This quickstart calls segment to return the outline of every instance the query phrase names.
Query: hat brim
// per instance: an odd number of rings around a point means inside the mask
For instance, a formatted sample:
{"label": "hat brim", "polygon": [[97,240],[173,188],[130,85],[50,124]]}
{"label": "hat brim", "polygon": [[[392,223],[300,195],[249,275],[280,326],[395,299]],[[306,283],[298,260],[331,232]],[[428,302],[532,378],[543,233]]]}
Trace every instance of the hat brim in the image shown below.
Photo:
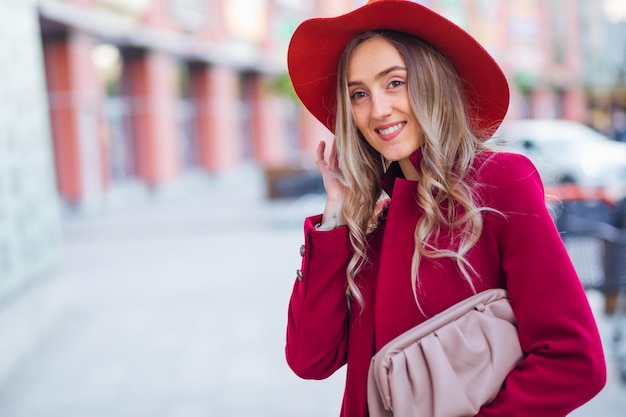
{"label": "hat brim", "polygon": [[290,42],[287,57],[289,73],[296,93],[306,108],[333,133],[335,128],[336,84],[337,70],[340,57],[348,42],[356,35],[371,30],[391,30],[411,34],[435,46],[449,59],[461,78],[475,128],[488,133],[493,133],[503,120],[509,105],[509,85],[500,67],[492,57],[474,38],[461,28],[444,17],[417,3],[403,0],[388,0],[371,2],[347,14],[330,18],[315,18],[304,21],[295,31]]}

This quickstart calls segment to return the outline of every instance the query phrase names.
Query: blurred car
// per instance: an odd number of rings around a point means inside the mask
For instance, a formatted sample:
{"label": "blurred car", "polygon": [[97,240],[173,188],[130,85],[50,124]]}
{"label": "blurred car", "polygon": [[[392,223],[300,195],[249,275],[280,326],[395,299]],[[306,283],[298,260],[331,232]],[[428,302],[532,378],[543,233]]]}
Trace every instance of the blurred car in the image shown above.
{"label": "blurred car", "polygon": [[267,193],[268,199],[274,199],[298,197],[311,194],[325,194],[325,189],[323,183],[323,179],[319,170],[314,164],[291,164],[280,166],[271,166],[266,168],[265,175]]}
{"label": "blurred car", "polygon": [[604,194],[615,202],[626,196],[626,143],[615,141],[584,125],[573,121],[549,119],[532,119],[509,122],[501,128],[490,142],[494,142],[501,148],[526,155],[536,166],[546,187],[553,187],[567,184],[577,186],[578,188],[594,190],[601,189]]}

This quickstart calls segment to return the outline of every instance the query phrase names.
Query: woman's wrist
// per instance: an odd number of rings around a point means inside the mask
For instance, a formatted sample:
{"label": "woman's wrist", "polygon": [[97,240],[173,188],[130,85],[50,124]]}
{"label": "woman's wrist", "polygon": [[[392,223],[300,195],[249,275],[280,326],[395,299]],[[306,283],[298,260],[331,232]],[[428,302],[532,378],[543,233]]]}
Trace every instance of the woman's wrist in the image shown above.
{"label": "woman's wrist", "polygon": [[327,200],[326,206],[323,213],[322,222],[316,226],[316,230],[331,230],[337,227],[346,224],[343,215],[343,200]]}
{"label": "woman's wrist", "polygon": [[315,224],[315,229],[321,231],[325,231],[332,230],[338,226],[339,225],[338,223],[337,216],[338,215],[334,214],[328,217],[324,217],[324,220],[316,225]]}

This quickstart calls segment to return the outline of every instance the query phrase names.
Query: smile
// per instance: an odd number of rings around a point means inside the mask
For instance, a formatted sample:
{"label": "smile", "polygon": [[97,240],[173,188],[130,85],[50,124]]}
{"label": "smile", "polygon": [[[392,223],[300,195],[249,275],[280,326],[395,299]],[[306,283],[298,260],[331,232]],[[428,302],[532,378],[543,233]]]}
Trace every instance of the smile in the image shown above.
{"label": "smile", "polygon": [[376,129],[377,132],[382,135],[389,135],[401,129],[405,124],[404,122],[382,129]]}

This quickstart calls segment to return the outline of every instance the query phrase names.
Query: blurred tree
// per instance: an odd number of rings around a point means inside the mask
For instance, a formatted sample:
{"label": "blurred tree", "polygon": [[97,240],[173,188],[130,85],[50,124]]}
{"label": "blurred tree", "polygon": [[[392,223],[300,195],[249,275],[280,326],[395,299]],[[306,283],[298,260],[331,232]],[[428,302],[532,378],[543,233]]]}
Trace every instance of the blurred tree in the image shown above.
{"label": "blurred tree", "polygon": [[286,96],[297,102],[298,99],[288,74],[287,73],[283,73],[272,77],[269,83],[269,87],[271,91],[277,94],[281,95]]}

